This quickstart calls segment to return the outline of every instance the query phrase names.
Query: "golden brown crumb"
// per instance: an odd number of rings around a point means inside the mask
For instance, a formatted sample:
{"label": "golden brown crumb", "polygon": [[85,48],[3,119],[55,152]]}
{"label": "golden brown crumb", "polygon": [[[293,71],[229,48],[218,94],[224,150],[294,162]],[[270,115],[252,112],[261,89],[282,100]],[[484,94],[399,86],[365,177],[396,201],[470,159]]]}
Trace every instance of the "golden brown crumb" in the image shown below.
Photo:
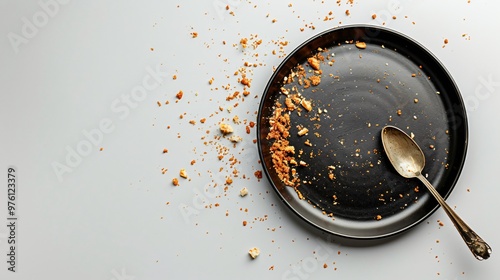
{"label": "golden brown crumb", "polygon": [[382,219],[382,216],[381,215],[377,215],[375,219],[378,221]]}
{"label": "golden brown crumb", "polygon": [[365,49],[367,45],[366,44],[365,42],[357,42],[356,41],[355,46],[360,49]]}
{"label": "golden brown crumb", "polygon": [[185,169],[181,169],[179,173],[179,176],[186,179],[187,177],[188,179],[187,171]]}
{"label": "golden brown crumb", "polygon": [[448,39],[444,39],[444,44],[448,44],[449,40],[448,42]]}
{"label": "golden brown crumb", "polygon": [[377,15],[376,14],[372,14],[372,17],[371,15],[372,19],[376,19]]}
{"label": "golden brown crumb", "polygon": [[241,84],[246,86],[251,87],[251,82],[248,78],[244,77],[241,79]]}
{"label": "golden brown crumb", "polygon": [[163,153],[168,153],[168,149],[164,148],[163,151]]}
{"label": "golden brown crumb", "polygon": [[323,269],[324,267],[325,269],[328,267],[327,263],[324,263],[323,265]]}
{"label": "golden brown crumb", "polygon": [[172,184],[175,186],[179,186],[179,182],[177,178],[173,178],[172,180]]}
{"label": "golden brown crumb", "polygon": [[345,12],[345,13],[348,17],[350,15],[350,11],[347,9]]}
{"label": "golden brown crumb", "polygon": [[247,225],[247,221],[245,219],[242,223],[243,226],[246,226]]}
{"label": "golden brown crumb", "polygon": [[232,178],[231,177],[227,177],[226,180],[225,184],[226,183],[228,185],[232,184],[233,182]]}
{"label": "golden brown crumb", "polygon": [[321,80],[320,76],[312,75],[314,76],[309,77],[309,81],[310,80],[312,85],[315,86],[319,85],[321,81]]}
{"label": "golden brown crumb", "polygon": [[103,151],[103,147],[102,148],[101,146],[100,151]]}
{"label": "golden brown crumb", "polygon": [[311,67],[315,70],[320,70],[320,64],[319,60],[315,57],[311,57],[307,59],[308,62]]}
{"label": "golden brown crumb", "polygon": [[183,95],[183,91],[181,90],[176,94],[176,98],[180,100],[181,98],[182,100]]}
{"label": "golden brown crumb", "polygon": [[193,32],[191,33],[192,37],[193,38],[197,38],[198,37],[198,33],[197,32]]}
{"label": "golden brown crumb", "polygon": [[244,48],[248,47],[247,46],[248,40],[247,38],[242,38],[240,41],[241,46]]}
{"label": "golden brown crumb", "polygon": [[301,104],[305,110],[306,109],[309,113],[312,109],[312,105],[310,101],[303,99],[302,98]]}
{"label": "golden brown crumb", "polygon": [[413,73],[412,72],[411,77],[416,77],[416,75],[417,74]]}
{"label": "golden brown crumb", "polygon": [[402,114],[402,110],[400,109],[398,109],[396,113],[397,113],[398,116],[401,116]]}
{"label": "golden brown crumb", "polygon": [[298,131],[298,136],[302,136],[308,133],[309,130],[306,128],[302,128],[302,129]]}

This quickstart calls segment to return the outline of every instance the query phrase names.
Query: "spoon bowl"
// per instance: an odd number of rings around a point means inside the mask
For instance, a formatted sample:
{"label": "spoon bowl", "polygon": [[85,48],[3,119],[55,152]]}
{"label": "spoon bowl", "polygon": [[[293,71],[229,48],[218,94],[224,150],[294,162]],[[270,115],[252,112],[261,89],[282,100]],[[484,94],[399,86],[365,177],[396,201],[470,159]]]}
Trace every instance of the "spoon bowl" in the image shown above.
{"label": "spoon bowl", "polygon": [[426,178],[422,173],[425,166],[425,156],[418,144],[407,134],[397,127],[391,126],[385,126],[382,130],[381,134],[382,142],[386,154],[393,166],[400,175],[406,178],[417,178],[426,186],[429,191],[435,198],[450,218],[474,256],[479,260],[484,260],[489,258],[492,251],[491,247],[480,237],[452,210],[439,193]]}

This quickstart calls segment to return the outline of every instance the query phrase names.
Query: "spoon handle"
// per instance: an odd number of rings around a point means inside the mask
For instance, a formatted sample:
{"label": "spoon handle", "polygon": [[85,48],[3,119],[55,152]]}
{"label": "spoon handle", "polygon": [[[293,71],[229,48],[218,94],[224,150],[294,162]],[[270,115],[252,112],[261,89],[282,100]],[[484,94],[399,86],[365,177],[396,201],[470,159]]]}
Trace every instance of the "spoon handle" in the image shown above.
{"label": "spoon handle", "polygon": [[421,173],[418,177],[424,184],[430,192],[436,199],[445,211],[459,232],[465,242],[474,256],[479,260],[484,260],[489,258],[492,251],[491,247],[478,235],[457,215],[445,201],[439,193],[425,177]]}

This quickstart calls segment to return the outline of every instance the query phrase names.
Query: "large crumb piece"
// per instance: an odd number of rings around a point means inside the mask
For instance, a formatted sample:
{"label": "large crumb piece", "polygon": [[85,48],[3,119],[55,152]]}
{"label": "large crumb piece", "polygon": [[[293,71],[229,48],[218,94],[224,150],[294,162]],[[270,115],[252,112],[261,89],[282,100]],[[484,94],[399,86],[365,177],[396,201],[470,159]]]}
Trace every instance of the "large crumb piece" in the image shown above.
{"label": "large crumb piece", "polygon": [[240,192],[240,196],[243,197],[247,195],[248,193],[248,189],[245,187],[241,189]]}
{"label": "large crumb piece", "polygon": [[367,45],[366,44],[365,42],[356,42],[355,46],[360,49],[365,49]]}
{"label": "large crumb piece", "polygon": [[223,124],[225,123],[221,124],[220,124],[219,128],[220,128],[221,133],[225,135],[232,133],[234,131],[232,127],[228,124]]}
{"label": "large crumb piece", "polygon": [[260,250],[258,248],[254,247],[255,248],[251,248],[248,252],[251,258],[253,259],[257,258],[260,254]]}
{"label": "large crumb piece", "polygon": [[179,182],[177,178],[173,178],[172,180],[172,184],[175,186],[179,186]]}
{"label": "large crumb piece", "polygon": [[305,99],[302,99],[301,104],[305,110],[306,109],[307,111],[311,111],[312,110],[312,106],[311,102]]}
{"label": "large crumb piece", "polygon": [[315,57],[311,57],[307,59],[308,62],[311,67],[315,70],[320,70],[320,61]]}
{"label": "large crumb piece", "polygon": [[188,178],[187,172],[184,168],[180,170],[179,175],[180,177],[184,178]]}
{"label": "large crumb piece", "polygon": [[302,129],[298,131],[298,136],[302,136],[307,134],[309,130],[306,128],[302,128]]}
{"label": "large crumb piece", "polygon": [[176,94],[176,98],[180,100],[181,98],[182,100],[183,95],[183,91],[181,90]]}
{"label": "large crumb piece", "polygon": [[229,140],[234,143],[237,143],[242,141],[243,140],[242,137],[234,135],[233,134],[230,138],[229,136]]}
{"label": "large crumb piece", "polygon": [[309,79],[311,83],[311,85],[316,86],[320,84],[321,82],[321,77],[319,76],[314,75],[310,77],[309,78]]}

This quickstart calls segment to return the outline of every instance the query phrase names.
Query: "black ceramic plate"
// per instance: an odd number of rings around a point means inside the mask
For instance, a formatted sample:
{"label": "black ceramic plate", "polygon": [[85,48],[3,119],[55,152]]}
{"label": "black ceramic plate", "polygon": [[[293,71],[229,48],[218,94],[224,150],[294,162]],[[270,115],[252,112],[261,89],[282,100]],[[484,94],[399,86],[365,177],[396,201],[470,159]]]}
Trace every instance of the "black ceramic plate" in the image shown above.
{"label": "black ceramic plate", "polygon": [[[296,214],[314,226],[336,235],[359,239],[369,239],[389,236],[408,229],[422,221],[438,208],[438,204],[417,180],[405,179],[396,173],[384,153],[380,137],[381,128],[386,125],[394,125],[411,134],[424,151],[426,158],[424,173],[442,196],[447,197],[451,192],[458,179],[465,160],[467,145],[467,119],[463,101],[456,85],[444,66],[424,47],[409,37],[386,28],[367,26],[346,26],[324,32],[308,40],[293,51],[281,64],[272,76],[264,92],[259,110],[258,123],[258,140],[259,150],[265,173],[280,197]],[[291,96],[294,86],[301,98],[311,101],[313,108],[310,112],[303,109],[299,116],[296,110],[288,112],[291,124],[289,142],[295,149],[294,159],[305,161],[305,166],[288,164],[293,168],[300,183],[296,188],[285,185],[280,179],[273,165],[270,148],[274,140],[267,138],[270,128],[269,120],[277,103],[283,104],[287,96],[282,92],[281,87],[286,88]],[[305,87],[299,84],[296,76],[291,84],[283,82],[298,65],[303,65],[307,78],[315,74],[307,59],[320,51],[325,60],[321,64],[321,83],[316,86]],[[305,127],[309,130],[308,135],[298,136],[298,130]],[[366,43],[366,49],[359,48],[354,44],[358,41]]]}

